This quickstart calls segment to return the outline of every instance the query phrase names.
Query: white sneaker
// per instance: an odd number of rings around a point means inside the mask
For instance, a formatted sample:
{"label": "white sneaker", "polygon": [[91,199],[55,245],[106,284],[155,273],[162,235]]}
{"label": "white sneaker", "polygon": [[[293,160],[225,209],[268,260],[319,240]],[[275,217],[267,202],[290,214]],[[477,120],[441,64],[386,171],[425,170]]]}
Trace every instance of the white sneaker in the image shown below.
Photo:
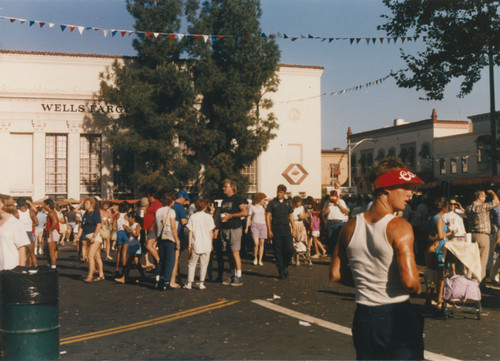
{"label": "white sneaker", "polygon": [[256,259],[254,259],[253,264],[256,265],[258,264],[258,260]]}
{"label": "white sneaker", "polygon": [[192,288],[192,287],[191,283],[188,283],[184,285],[183,288],[189,290],[193,289]]}
{"label": "white sneaker", "polygon": [[202,283],[199,284],[199,289],[201,290],[205,290],[206,288],[206,286]]}
{"label": "white sneaker", "polygon": [[263,262],[261,261],[258,262],[259,266],[263,266]]}

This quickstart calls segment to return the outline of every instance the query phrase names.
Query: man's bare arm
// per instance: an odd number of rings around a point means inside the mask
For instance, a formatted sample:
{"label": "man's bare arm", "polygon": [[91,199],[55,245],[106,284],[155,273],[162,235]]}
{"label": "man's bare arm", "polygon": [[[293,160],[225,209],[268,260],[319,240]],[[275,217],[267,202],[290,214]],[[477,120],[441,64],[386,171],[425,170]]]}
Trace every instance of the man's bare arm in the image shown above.
{"label": "man's bare arm", "polygon": [[347,247],[354,231],[356,220],[355,218],[351,218],[345,226],[340,233],[338,241],[336,247],[332,256],[330,268],[330,282],[339,282],[349,286],[353,286],[354,284],[351,271],[348,265],[347,252]]}
{"label": "man's bare arm", "polygon": [[421,287],[419,275],[415,260],[413,249],[414,237],[411,225],[404,218],[395,218],[388,224],[387,231],[387,235],[397,256],[398,267],[400,272],[401,282],[404,287],[412,294],[419,294],[421,291]]}

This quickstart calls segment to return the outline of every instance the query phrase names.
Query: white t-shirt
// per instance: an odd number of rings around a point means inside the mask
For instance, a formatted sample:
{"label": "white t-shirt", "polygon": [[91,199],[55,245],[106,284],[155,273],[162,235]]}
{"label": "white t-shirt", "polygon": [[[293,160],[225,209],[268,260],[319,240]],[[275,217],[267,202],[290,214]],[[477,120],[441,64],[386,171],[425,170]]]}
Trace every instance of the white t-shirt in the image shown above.
{"label": "white t-shirt", "polygon": [[[325,204],[325,208],[329,207],[328,217],[327,215],[327,220],[336,220],[347,221],[348,219],[348,215],[343,213],[338,206],[334,204],[335,203],[329,201]],[[339,199],[338,202],[341,206],[348,209],[347,205],[343,199]]]}
{"label": "white t-shirt", "polygon": [[19,209],[18,211],[19,215],[19,219],[23,226],[23,229],[27,232],[32,232],[33,228],[32,221],[30,213],[30,210],[28,209],[25,211],[24,212]]}
{"label": "white t-shirt", "polygon": [[123,231],[124,229],[124,225],[129,225],[129,223],[126,219],[126,213],[119,213],[118,219],[117,219],[116,223],[116,227],[118,231]]}
{"label": "white t-shirt", "polygon": [[[158,237],[162,236],[162,239],[169,239],[174,241],[175,239],[170,226],[171,225],[170,221],[173,217],[174,221],[176,217],[176,213],[174,209],[167,206],[158,209],[155,213],[155,218],[157,234]],[[164,220],[168,214],[168,220],[166,232],[167,233],[163,234],[164,224]],[[175,230],[177,232],[177,225]]]}
{"label": "white t-shirt", "polygon": [[[129,244],[128,242],[129,247],[138,245],[140,244],[139,239],[139,238],[133,235],[132,232],[127,232],[129,237]],[[134,232],[138,229],[136,228],[140,225],[137,223],[135,223],[129,226],[134,230]]]}
{"label": "white t-shirt", "polygon": [[250,204],[248,210],[248,215],[251,216],[252,223],[259,224],[266,224],[265,217],[265,210],[264,206],[260,205],[256,205]]}
{"label": "white t-shirt", "polygon": [[302,219],[303,221],[302,217],[304,213],[304,208],[302,205],[294,209],[293,210],[293,217],[295,221],[299,221],[299,217],[301,221]]}
{"label": "white t-shirt", "polygon": [[7,270],[12,269],[19,265],[19,248],[29,245],[30,241],[25,230],[24,230],[21,222],[12,215],[0,228],[0,270]]}
{"label": "white t-shirt", "polygon": [[194,253],[198,254],[209,253],[212,248],[212,241],[211,232],[215,227],[214,221],[212,216],[203,211],[195,212],[188,220],[187,228],[193,235],[193,249]]}
{"label": "white t-shirt", "polygon": [[465,216],[464,212],[458,211],[452,211],[445,213],[442,218],[444,222],[448,224],[448,228],[449,230],[455,232],[456,236],[461,236],[466,234],[465,225],[464,227],[463,219]]}

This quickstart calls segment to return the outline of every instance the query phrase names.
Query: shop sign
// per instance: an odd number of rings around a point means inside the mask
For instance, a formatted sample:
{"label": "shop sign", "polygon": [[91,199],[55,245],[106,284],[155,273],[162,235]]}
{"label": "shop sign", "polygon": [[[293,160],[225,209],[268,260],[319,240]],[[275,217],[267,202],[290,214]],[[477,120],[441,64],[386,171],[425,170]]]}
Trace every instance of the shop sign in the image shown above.
{"label": "shop sign", "polygon": [[308,176],[308,172],[303,168],[301,164],[290,164],[282,174],[283,176],[290,184],[295,185],[301,184],[306,177]]}

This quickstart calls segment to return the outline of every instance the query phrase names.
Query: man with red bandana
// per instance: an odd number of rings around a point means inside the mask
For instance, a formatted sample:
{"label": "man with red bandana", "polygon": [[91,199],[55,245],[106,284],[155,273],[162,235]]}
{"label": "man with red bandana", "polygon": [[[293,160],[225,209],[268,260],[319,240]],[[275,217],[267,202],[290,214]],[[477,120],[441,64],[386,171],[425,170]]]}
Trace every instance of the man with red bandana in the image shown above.
{"label": "man with red bandana", "polygon": [[374,198],[373,206],[365,212],[350,219],[341,232],[330,266],[330,280],[355,286],[356,292],[355,298],[357,306],[354,316],[352,332],[357,359],[423,359],[423,317],[409,301],[411,294],[419,294],[421,290],[419,276],[413,251],[414,236],[411,225],[404,219],[393,215],[399,211],[403,211],[411,199],[415,185],[423,182],[395,157],[390,157],[381,161],[371,174]]}

